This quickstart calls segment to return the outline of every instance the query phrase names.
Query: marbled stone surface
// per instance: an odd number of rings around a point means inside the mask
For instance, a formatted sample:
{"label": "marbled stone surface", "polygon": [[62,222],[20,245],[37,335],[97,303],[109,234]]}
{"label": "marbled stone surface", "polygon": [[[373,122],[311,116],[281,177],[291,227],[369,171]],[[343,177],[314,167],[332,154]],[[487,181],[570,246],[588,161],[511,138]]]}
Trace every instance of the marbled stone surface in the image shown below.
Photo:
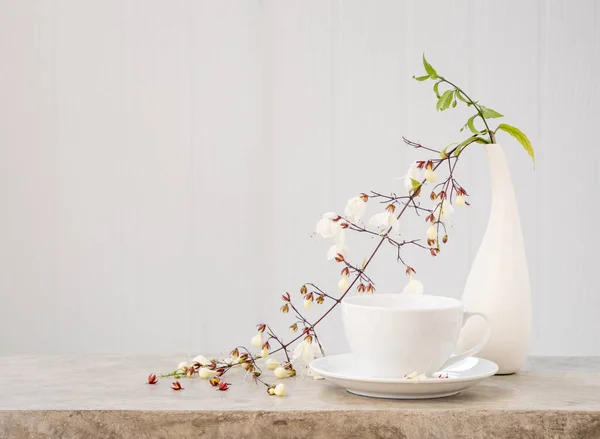
{"label": "marbled stone surface", "polygon": [[493,377],[454,397],[433,400],[405,401],[371,399],[350,394],[326,381],[300,378],[285,380],[289,394],[282,398],[268,397],[264,388],[243,380],[243,374],[230,376],[231,388],[228,392],[216,392],[206,381],[198,379],[180,379],[185,389],[176,393],[169,388],[170,381],[163,380],[155,386],[144,384],[149,372],[163,372],[172,370],[179,357],[135,356],[80,356],[17,356],[0,358],[0,438],[88,438],[181,438],[185,437],[230,438],[327,438],[331,437],[366,438],[600,438],[600,358],[532,358],[525,369],[517,375]]}

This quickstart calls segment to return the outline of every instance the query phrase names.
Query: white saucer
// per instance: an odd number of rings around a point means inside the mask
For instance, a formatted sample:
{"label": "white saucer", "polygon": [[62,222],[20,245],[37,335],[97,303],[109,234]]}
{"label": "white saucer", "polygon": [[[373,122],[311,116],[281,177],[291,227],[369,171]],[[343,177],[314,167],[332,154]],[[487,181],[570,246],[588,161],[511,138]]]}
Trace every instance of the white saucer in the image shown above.
{"label": "white saucer", "polygon": [[[313,361],[310,365],[311,370],[318,375],[344,388],[349,392],[363,396],[396,399],[424,399],[451,396],[479,383],[486,378],[495,374],[498,370],[498,366],[491,361],[474,357],[470,357],[444,370],[434,374],[434,378],[416,379],[399,378],[395,379],[373,378],[367,375],[368,371],[358,370],[355,354],[342,354],[319,358]],[[439,374],[444,378],[436,378]]]}

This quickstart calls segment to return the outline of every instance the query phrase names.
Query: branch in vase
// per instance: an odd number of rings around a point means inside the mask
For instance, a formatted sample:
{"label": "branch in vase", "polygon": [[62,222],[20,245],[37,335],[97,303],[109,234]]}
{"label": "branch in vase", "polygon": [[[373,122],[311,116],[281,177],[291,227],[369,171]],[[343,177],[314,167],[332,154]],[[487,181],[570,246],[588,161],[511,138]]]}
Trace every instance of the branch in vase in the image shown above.
{"label": "branch in vase", "polygon": [[[233,368],[241,367],[257,381],[265,385],[269,394],[280,396],[286,392],[282,383],[275,386],[264,381],[258,361],[265,359],[265,364],[279,379],[297,375],[293,363],[300,358],[314,358],[316,345],[322,355],[324,352],[315,329],[355,287],[358,293],[374,293],[374,282],[366,271],[385,241],[397,248],[397,259],[405,268],[405,272],[410,280],[404,291],[422,292],[422,284],[414,279],[416,270],[404,260],[401,251],[407,244],[427,251],[434,257],[440,252],[440,232],[443,231],[442,244],[448,241],[446,222],[454,210],[453,205],[461,206],[470,204],[466,200],[467,192],[458,182],[455,176],[457,164],[465,149],[473,143],[495,143],[495,135],[498,130],[506,132],[518,140],[534,159],[533,149],[527,137],[518,129],[502,123],[493,131],[488,120],[504,116],[474,100],[455,84],[441,75],[422,57],[426,75],[415,78],[420,81],[431,79],[435,82],[433,88],[438,99],[437,110],[443,111],[462,102],[468,107],[472,107],[477,111],[462,128],[473,132],[471,136],[459,143],[452,144],[440,150],[426,146],[403,137],[405,144],[418,150],[434,153],[435,157],[413,163],[404,178],[404,185],[409,195],[387,195],[373,191],[351,198],[346,207],[344,216],[331,213],[324,215],[317,225],[317,234],[327,239],[333,238],[334,243],[328,252],[328,258],[342,264],[341,278],[338,283],[341,293],[337,295],[327,292],[310,282],[303,285],[300,290],[305,310],[311,307],[315,301],[318,305],[329,304],[316,320],[308,319],[293,302],[290,293],[285,293],[282,297],[284,304],[280,308],[283,313],[293,311],[296,321],[288,327],[292,333],[298,332],[298,323],[304,327],[288,341],[265,324],[258,325],[258,333],[252,338],[251,347],[262,350],[256,354],[241,346],[235,348],[227,359],[207,361],[201,355],[191,366],[182,362],[175,371],[159,377],[163,378],[199,375],[202,379],[212,376],[210,383],[222,391],[228,389],[228,384],[220,379]],[[359,266],[348,260],[345,239],[345,232],[364,233],[379,239],[368,257]],[[409,211],[414,211],[418,217],[423,213],[428,224],[426,246],[418,239],[397,239],[393,234],[398,232],[400,218]],[[433,187],[428,200],[437,203],[431,208],[425,207],[418,200],[426,185],[435,183],[443,163],[447,163],[448,175]],[[373,216],[369,222],[373,229],[360,222],[370,198],[375,199],[386,206],[384,211]],[[286,361],[282,364],[269,356],[281,352],[285,355]],[[479,118],[486,128],[478,129],[474,124]],[[156,383],[156,375],[151,375],[147,382]],[[298,344],[290,358],[290,346]],[[270,341],[277,343],[277,347],[271,351]],[[450,87],[440,93],[440,86]],[[267,339],[263,342],[263,334],[266,330]]]}

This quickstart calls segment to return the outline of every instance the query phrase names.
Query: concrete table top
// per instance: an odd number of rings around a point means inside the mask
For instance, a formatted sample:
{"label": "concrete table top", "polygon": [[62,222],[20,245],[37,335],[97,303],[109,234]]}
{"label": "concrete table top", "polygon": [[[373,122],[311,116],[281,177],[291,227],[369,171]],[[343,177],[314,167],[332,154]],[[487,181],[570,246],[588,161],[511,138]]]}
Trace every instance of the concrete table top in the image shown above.
{"label": "concrete table top", "polygon": [[374,437],[387,438],[600,438],[600,357],[575,358],[571,357],[531,358],[523,371],[516,375],[493,377],[454,397],[432,400],[410,401],[382,400],[355,396],[323,380],[295,378],[284,380],[289,393],[283,397],[269,397],[263,387],[244,381],[242,371],[232,373],[227,380],[233,384],[228,392],[218,392],[205,381],[198,378],[180,380],[185,390],[178,392],[170,390],[170,380],[164,379],[156,385],[145,385],[147,374],[171,371],[181,358],[176,356],[22,356],[0,357],[0,438],[75,438],[83,437],[106,438],[181,438],[185,437],[288,438]]}

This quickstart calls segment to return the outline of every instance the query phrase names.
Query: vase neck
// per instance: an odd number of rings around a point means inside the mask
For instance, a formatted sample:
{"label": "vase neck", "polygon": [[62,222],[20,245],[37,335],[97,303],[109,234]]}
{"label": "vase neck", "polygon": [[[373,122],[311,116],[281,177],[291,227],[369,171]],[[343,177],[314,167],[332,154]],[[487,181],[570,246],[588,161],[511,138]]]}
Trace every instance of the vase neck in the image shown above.
{"label": "vase neck", "polygon": [[502,146],[498,144],[487,144],[485,147],[488,158],[492,189],[492,202],[507,201],[510,203],[514,203],[515,199],[513,186],[509,167]]}

